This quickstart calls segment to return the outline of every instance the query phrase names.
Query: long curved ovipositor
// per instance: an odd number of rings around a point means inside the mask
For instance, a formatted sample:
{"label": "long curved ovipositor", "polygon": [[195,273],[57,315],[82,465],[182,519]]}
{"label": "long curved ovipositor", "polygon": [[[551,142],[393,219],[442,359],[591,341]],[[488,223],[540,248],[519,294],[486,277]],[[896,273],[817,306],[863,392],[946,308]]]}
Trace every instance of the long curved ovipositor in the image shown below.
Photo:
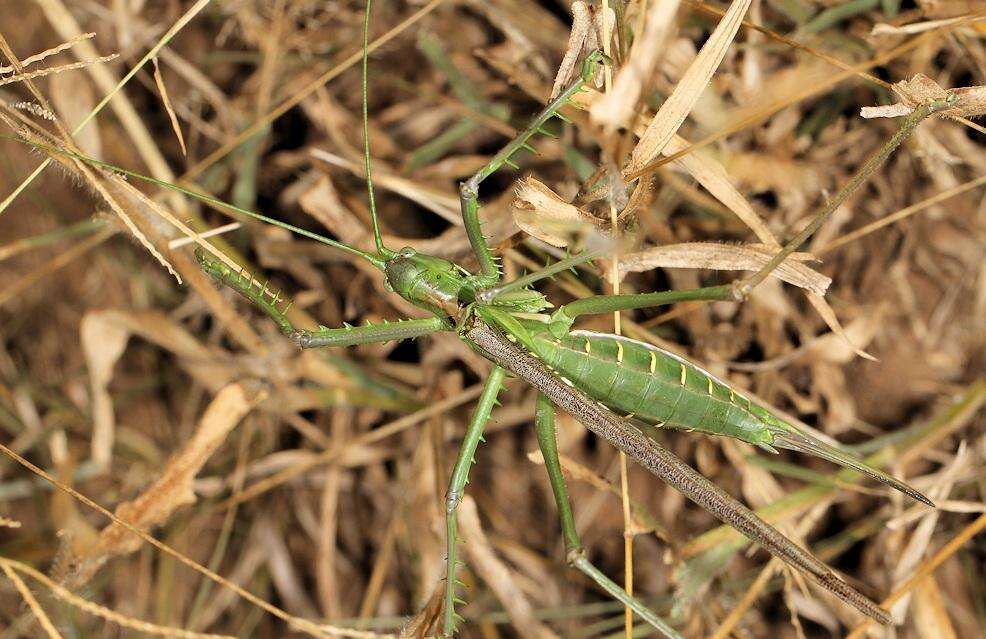
{"label": "long curved ovipositor", "polygon": [[886,473],[867,464],[861,459],[827,444],[803,432],[775,432],[774,445],[778,447],[813,455],[863,474],[903,493],[931,507],[936,506],[930,499],[909,485]]}

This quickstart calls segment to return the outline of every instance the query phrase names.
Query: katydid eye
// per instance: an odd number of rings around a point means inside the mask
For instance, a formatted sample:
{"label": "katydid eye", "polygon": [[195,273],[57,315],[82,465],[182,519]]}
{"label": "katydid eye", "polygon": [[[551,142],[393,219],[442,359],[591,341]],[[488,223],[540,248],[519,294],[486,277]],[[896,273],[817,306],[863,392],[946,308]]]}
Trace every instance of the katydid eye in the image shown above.
{"label": "katydid eye", "polygon": [[405,247],[400,250],[398,254],[400,257],[407,258],[413,257],[417,253],[414,249],[410,247]]}

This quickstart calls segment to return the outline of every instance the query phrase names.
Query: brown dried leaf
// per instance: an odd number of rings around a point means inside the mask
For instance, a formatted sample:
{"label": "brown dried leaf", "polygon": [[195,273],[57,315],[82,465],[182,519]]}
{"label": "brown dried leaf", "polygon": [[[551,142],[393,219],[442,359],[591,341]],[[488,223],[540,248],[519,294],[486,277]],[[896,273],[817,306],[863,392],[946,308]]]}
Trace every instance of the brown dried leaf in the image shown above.
{"label": "brown dried leaf", "polygon": [[[854,354],[860,354],[860,349],[865,347],[872,341],[882,324],[885,313],[885,307],[881,306],[870,313],[866,313],[855,319],[843,330],[840,324],[838,332],[834,328],[832,333],[820,336],[805,348],[805,358],[816,361],[823,361],[838,364],[845,364],[852,360]],[[824,319],[826,313],[822,313]]]}
{"label": "brown dried leaf", "polygon": [[826,434],[834,436],[851,429],[857,420],[857,413],[855,401],[848,387],[845,373],[842,367],[827,361],[816,361],[811,366],[812,381],[811,390],[813,397],[823,399],[817,403],[823,406],[823,420]]}
{"label": "brown dried leaf", "polygon": [[949,93],[936,82],[923,74],[918,73],[910,79],[894,83],[893,87],[895,92],[906,100],[913,104],[921,104],[946,98]]}
{"label": "brown dried leaf", "polygon": [[[986,86],[982,85],[978,86],[954,88],[950,91],[958,97],[957,101],[955,105],[954,110],[960,111],[963,117],[975,117],[986,115]],[[951,110],[945,113],[951,115]]]}
{"label": "brown dried leaf", "polygon": [[93,462],[104,471],[109,469],[115,435],[115,420],[112,399],[108,390],[115,364],[122,355],[131,335],[137,335],[175,354],[187,362],[195,362],[187,370],[207,388],[216,390],[232,376],[233,370],[219,361],[209,349],[203,346],[186,330],[161,313],[130,313],[114,310],[87,312],[80,324],[80,342],[89,373],[92,398],[93,432],[91,446]]}
{"label": "brown dried leaf", "polygon": [[951,93],[957,98],[954,106],[938,113],[938,117],[977,117],[986,114],[986,86],[959,87],[946,90],[932,79],[920,73],[907,80],[893,84],[894,91],[903,98],[903,102],[890,105],[861,108],[861,117],[867,118],[884,117],[896,117],[908,114],[913,110],[914,106],[945,98]]}
{"label": "brown dried leaf", "polygon": [[334,185],[328,176],[323,175],[318,178],[314,184],[298,197],[298,203],[305,212],[313,217],[327,229],[336,235],[343,241],[351,245],[358,246],[367,245],[371,237],[371,233],[361,222],[343,203]]}
{"label": "brown dried leaf", "polygon": [[817,294],[813,292],[808,292],[807,295],[808,300],[826,323],[829,328],[845,342],[858,356],[871,361],[876,361],[875,357],[857,347],[844,330],[834,311],[825,299],[822,294]]}
{"label": "brown dried leaf", "polygon": [[112,457],[113,442],[115,438],[115,421],[112,400],[107,388],[112,376],[113,367],[123,352],[130,335],[130,330],[114,320],[113,316],[98,312],[85,315],[80,323],[80,341],[89,372],[92,397],[93,430],[91,444],[92,461],[100,468],[108,471]]}
{"label": "brown dried leaf", "polygon": [[577,73],[579,55],[587,46],[589,39],[595,37],[592,28],[590,10],[585,2],[577,0],[570,5],[573,17],[573,21],[564,56],[556,74],[549,99],[553,99],[559,95],[564,88]]}
{"label": "brown dried leaf", "polygon": [[[621,278],[628,273],[645,271],[655,268],[698,268],[720,270],[757,270],[770,261],[774,251],[762,245],[735,245],[700,242],[694,242],[653,247],[639,252],[621,256],[619,264]],[[772,272],[771,276],[822,296],[831,283],[831,279],[815,271],[801,262],[815,259],[808,253],[793,253]]]}

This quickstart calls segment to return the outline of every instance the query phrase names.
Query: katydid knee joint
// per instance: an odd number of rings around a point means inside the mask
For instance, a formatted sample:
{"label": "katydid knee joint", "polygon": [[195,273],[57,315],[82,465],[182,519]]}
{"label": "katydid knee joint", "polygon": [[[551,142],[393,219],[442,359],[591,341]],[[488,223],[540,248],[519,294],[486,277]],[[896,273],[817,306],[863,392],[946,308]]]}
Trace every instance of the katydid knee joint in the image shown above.
{"label": "katydid knee joint", "polygon": [[566,560],[569,565],[575,567],[581,561],[585,559],[585,550],[581,547],[569,548],[566,553]]}
{"label": "katydid knee joint", "polygon": [[303,349],[309,348],[311,347],[312,337],[309,331],[302,330],[298,330],[291,333],[288,337],[299,347]]}
{"label": "katydid knee joint", "polygon": [[447,492],[445,500],[446,504],[445,510],[447,514],[454,513],[461,502],[463,496],[461,492],[451,490]]}
{"label": "katydid knee joint", "polygon": [[462,199],[467,201],[472,199],[478,197],[478,187],[472,183],[472,179],[468,181],[460,183],[459,192]]}

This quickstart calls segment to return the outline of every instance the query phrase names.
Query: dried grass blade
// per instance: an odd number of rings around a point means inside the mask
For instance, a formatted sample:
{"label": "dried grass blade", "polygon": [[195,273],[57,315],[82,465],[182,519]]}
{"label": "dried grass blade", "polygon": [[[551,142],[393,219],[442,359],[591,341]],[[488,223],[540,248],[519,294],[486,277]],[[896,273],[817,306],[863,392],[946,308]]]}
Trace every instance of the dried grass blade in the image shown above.
{"label": "dried grass blade", "polygon": [[[67,41],[34,55],[28,57],[20,61],[20,66],[23,68],[69,49],[84,40],[88,40],[94,38],[96,34],[92,32],[81,34],[72,38]],[[0,66],[0,74],[12,73],[17,69],[12,65],[10,66]]]}
{"label": "dried grass blade", "polygon": [[[696,268],[720,270],[742,270],[755,271],[768,262],[773,254],[772,250],[762,245],[734,245],[698,242],[653,247],[639,252],[621,256],[620,265],[620,275],[658,268]],[[801,262],[813,259],[809,253],[794,253],[773,272],[772,276],[816,294],[823,295],[831,283],[831,279],[815,271]]]}
{"label": "dried grass blade", "polygon": [[[170,459],[158,479],[135,499],[121,504],[115,510],[119,519],[140,530],[146,530],[163,523],[179,508],[195,502],[194,479],[205,463],[245,415],[267,396],[255,384],[235,383],[220,390],[204,412],[193,435],[180,452]],[[132,552],[140,547],[142,541],[131,534],[129,528],[114,522],[101,531],[98,542],[85,558],[88,570],[83,568],[79,577],[84,581],[108,558]]]}
{"label": "dried grass blade", "polygon": [[201,633],[155,624],[123,615],[103,606],[94,603],[77,595],[30,566],[12,559],[0,559],[0,564],[9,575],[14,570],[28,575],[39,582],[51,592],[52,596],[91,615],[102,618],[123,628],[127,628],[142,633],[180,639],[233,639],[228,635],[224,635],[208,633]]}
{"label": "dried grass blade", "polygon": [[187,151],[185,142],[178,119],[173,107],[162,76],[156,56],[153,60],[154,73],[153,74],[154,80],[162,99],[163,105],[168,115],[174,132],[178,141],[183,156],[187,156]]}
{"label": "dried grass blade", "polygon": [[[931,574],[943,563],[960,549],[966,543],[986,528],[986,514],[979,517],[967,526],[954,537],[933,556],[919,566],[914,575],[901,585],[888,597],[881,603],[886,606],[894,603],[910,591],[926,577]],[[868,627],[872,624],[872,620],[866,619],[850,633],[844,639],[859,639]]]}
{"label": "dried grass blade", "polygon": [[934,637],[938,639],[957,639],[957,634],[948,614],[942,594],[934,575],[930,575],[918,583],[914,590],[914,622],[918,637]]}
{"label": "dried grass blade", "polygon": [[0,78],[0,86],[31,80],[64,72],[83,68],[97,64],[111,61],[117,58],[117,54],[83,60],[73,63],[40,69],[3,78]]}
{"label": "dried grass blade", "polygon": [[459,514],[463,535],[467,542],[464,546],[477,570],[503,605],[505,610],[521,636],[542,639],[551,639],[557,636],[535,618],[531,604],[515,582],[508,567],[496,555],[481,525],[475,501],[466,494],[459,507]]}
{"label": "dried grass blade", "polygon": [[[776,248],[780,245],[761,217],[734,185],[724,167],[717,161],[705,153],[697,152],[682,156],[673,162],[672,166],[679,165],[693,177],[717,199],[737,215],[739,219],[751,229],[760,241],[766,245]],[[675,134],[661,152],[666,156],[683,151],[691,146],[690,142]]]}
{"label": "dried grass blade", "polygon": [[671,94],[654,117],[632,153],[630,162],[624,170],[625,176],[637,171],[657,157],[677,131],[707,85],[733,39],[752,0],[734,0],[729,9]]}
{"label": "dried grass blade", "polygon": [[674,24],[680,0],[659,0],[652,6],[647,7],[647,16],[643,34],[634,40],[627,63],[621,68],[614,81],[612,88],[594,103],[590,111],[590,120],[610,134],[620,128],[629,126],[634,120],[638,103],[646,85],[650,82],[663,45]]}
{"label": "dried grass blade", "polygon": [[46,613],[25,583],[13,569],[9,560],[1,559],[0,566],[6,575],[13,583],[15,587],[31,610],[39,624],[43,628],[50,639],[62,639],[62,635],[56,629]]}
{"label": "dried grass blade", "polygon": [[292,629],[317,637],[347,637],[355,639],[380,639],[391,636],[368,632],[352,630],[326,624],[319,625],[305,619],[291,615],[279,608],[195,561],[182,553],[122,519],[90,498],[55,478],[51,474],[29,461],[0,442],[0,452],[56,488],[110,519],[113,523],[122,527],[151,546],[234,593],[244,600],[273,616],[286,622]]}

